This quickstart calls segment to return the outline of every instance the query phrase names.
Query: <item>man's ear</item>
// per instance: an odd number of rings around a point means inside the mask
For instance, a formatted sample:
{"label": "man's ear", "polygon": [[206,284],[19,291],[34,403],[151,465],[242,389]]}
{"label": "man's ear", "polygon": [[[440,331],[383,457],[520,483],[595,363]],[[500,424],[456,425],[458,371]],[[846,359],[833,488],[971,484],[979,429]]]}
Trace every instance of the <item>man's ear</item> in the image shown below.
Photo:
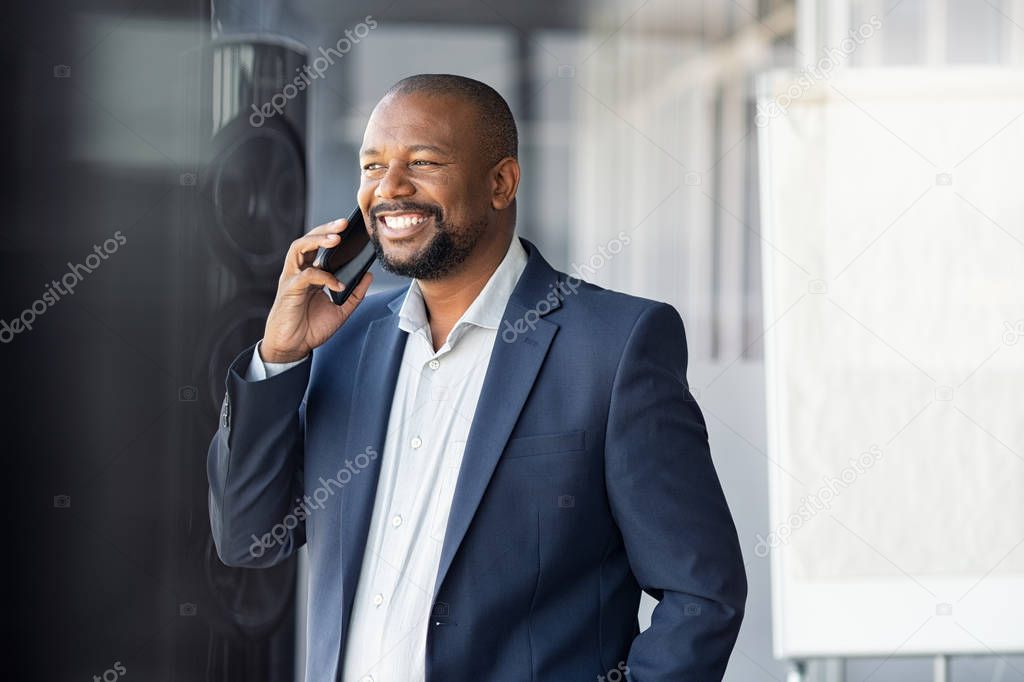
{"label": "man's ear", "polygon": [[491,172],[492,182],[492,195],[491,199],[492,207],[496,210],[503,210],[509,207],[515,199],[520,178],[520,167],[517,160],[511,157],[506,157],[493,167]]}

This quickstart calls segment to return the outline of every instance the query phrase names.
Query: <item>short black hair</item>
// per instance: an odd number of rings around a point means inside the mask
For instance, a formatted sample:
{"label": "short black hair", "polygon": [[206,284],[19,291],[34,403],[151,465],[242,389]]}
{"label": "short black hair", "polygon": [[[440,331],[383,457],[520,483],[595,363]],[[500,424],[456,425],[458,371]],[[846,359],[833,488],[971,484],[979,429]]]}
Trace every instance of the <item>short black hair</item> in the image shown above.
{"label": "short black hair", "polygon": [[518,136],[515,121],[506,100],[492,87],[482,82],[463,76],[448,74],[418,74],[402,79],[389,88],[384,97],[417,93],[453,96],[464,100],[475,106],[480,116],[479,123],[480,136],[488,162],[491,166],[506,157],[518,158]]}

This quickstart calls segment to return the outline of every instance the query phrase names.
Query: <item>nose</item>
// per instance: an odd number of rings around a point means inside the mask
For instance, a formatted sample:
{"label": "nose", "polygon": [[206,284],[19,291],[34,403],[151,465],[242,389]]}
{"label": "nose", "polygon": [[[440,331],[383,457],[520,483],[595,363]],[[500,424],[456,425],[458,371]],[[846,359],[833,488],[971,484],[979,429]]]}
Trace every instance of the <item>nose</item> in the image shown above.
{"label": "nose", "polygon": [[375,195],[379,198],[384,199],[389,199],[405,197],[412,195],[416,190],[409,180],[406,172],[406,168],[399,162],[394,162],[389,165],[383,176],[380,180],[375,191]]}

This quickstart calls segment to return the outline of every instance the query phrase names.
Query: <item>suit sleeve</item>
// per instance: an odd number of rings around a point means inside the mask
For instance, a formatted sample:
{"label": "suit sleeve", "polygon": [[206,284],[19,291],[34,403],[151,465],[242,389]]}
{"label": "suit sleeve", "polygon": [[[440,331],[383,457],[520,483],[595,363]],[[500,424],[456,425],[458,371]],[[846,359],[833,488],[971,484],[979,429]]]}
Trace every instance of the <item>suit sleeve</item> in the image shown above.
{"label": "suit sleeve", "polygon": [[614,380],[606,437],[606,482],[612,512],[622,535],[631,569],[642,589],[660,601],[653,611],[651,626],[633,640],[627,662],[630,677],[637,682],[710,682],[722,678],[742,621],[748,587],[737,533],[710,455],[705,419],[688,389],[686,340],[682,320],[674,308],[660,302],[641,313],[627,341]]}
{"label": "suit sleeve", "polygon": [[241,567],[266,567],[275,565],[293,554],[305,541],[304,508],[301,504],[305,406],[305,395],[310,375],[311,362],[303,362],[283,372],[260,381],[246,381],[244,377],[253,360],[254,346],[242,352],[231,364],[226,381],[226,392],[219,425],[208,450],[209,506],[212,535],[219,557],[226,565]]}

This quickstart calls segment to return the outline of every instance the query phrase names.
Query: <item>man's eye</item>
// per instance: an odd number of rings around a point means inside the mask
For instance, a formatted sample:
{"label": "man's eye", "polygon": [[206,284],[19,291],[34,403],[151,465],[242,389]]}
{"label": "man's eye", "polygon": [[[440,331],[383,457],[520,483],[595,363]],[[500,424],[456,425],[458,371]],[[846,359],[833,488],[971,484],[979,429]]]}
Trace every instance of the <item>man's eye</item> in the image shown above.
{"label": "man's eye", "polygon": [[409,165],[435,165],[434,162],[426,160],[417,160],[413,162]]}

